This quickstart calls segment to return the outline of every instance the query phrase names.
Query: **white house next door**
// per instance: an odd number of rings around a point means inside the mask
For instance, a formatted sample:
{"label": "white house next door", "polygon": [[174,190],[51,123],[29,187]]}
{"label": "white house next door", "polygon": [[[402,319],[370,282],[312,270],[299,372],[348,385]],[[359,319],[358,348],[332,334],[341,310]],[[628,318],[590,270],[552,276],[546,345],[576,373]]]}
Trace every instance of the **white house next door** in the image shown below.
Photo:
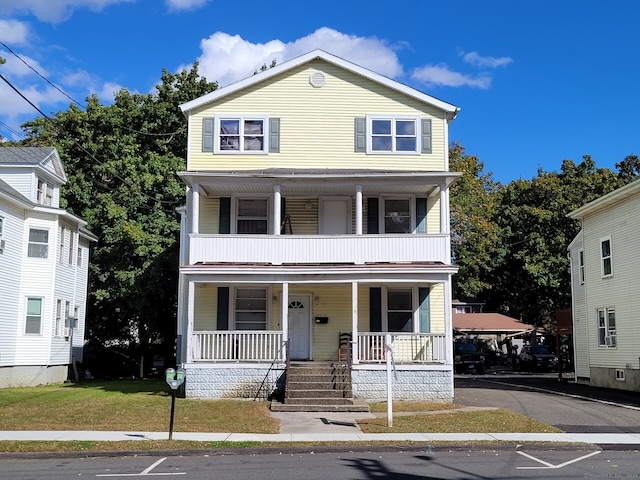
{"label": "white house next door", "polygon": [[289,297],[288,314],[288,318],[289,336],[290,342],[289,346],[291,359],[298,360],[305,360],[310,359],[311,350],[310,346],[311,338],[310,295],[292,295]]}

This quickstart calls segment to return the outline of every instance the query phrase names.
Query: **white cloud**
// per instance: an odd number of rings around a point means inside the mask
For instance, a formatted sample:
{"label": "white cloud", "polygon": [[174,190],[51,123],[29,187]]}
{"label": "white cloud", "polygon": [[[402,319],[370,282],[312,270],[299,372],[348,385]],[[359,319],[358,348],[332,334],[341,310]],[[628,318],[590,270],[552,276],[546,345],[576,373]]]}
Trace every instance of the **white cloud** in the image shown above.
{"label": "white cloud", "polygon": [[135,1],[137,0],[0,0],[0,15],[19,14],[33,14],[41,21],[53,23],[59,23],[68,19],[72,14],[75,8],[81,8],[85,7],[95,11],[100,11],[105,7],[111,5]]}
{"label": "white cloud", "polygon": [[23,45],[28,43],[29,28],[27,24],[16,20],[6,20],[0,19],[0,41],[13,45]]}
{"label": "white cloud", "polygon": [[35,60],[27,56],[16,52],[24,62],[13,55],[3,55],[6,61],[2,68],[2,72],[8,77],[14,78],[17,77],[24,77],[35,74],[29,67],[28,64],[44,76],[47,76],[47,71]]}
{"label": "white cloud", "polygon": [[475,77],[451,70],[447,65],[442,64],[440,65],[428,65],[414,70],[411,76],[412,79],[428,84],[440,86],[457,87],[467,86],[475,88],[488,89],[491,85],[492,78],[487,74],[481,74]]}
{"label": "white cloud", "polygon": [[332,29],[324,27],[309,35],[288,43],[276,39],[263,44],[250,42],[237,35],[232,35],[222,32],[217,32],[201,41],[202,54],[198,59],[199,65],[199,73],[210,81],[217,81],[221,87],[250,76],[264,64],[270,65],[274,60],[279,64],[315,49],[322,49],[330,53],[386,76],[394,78],[402,75],[403,70],[393,49],[383,41],[373,37],[360,37],[344,34]]}
{"label": "white cloud", "polygon": [[112,103],[116,95],[114,94],[124,87],[114,82],[104,82],[98,77],[83,70],[79,70],[65,76],[62,80],[62,84],[66,88],[83,92],[83,98],[75,98],[76,101],[83,103],[86,97],[95,93],[101,101],[105,103]]}
{"label": "white cloud", "polygon": [[460,52],[460,54],[465,62],[477,67],[484,68],[495,68],[507,65],[513,62],[513,59],[510,57],[500,57],[482,56],[477,52],[473,51],[468,53]]}
{"label": "white cloud", "polygon": [[164,0],[170,12],[189,10],[194,10],[204,6],[210,1],[208,0]]}

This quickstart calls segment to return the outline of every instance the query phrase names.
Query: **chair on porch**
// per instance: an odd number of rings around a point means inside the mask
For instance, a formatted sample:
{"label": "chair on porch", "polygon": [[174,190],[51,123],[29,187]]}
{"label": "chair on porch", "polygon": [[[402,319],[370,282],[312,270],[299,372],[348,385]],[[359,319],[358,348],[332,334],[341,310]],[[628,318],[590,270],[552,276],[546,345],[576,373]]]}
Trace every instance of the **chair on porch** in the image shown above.
{"label": "chair on porch", "polygon": [[338,360],[338,362],[349,361],[351,357],[352,335],[350,332],[339,332]]}

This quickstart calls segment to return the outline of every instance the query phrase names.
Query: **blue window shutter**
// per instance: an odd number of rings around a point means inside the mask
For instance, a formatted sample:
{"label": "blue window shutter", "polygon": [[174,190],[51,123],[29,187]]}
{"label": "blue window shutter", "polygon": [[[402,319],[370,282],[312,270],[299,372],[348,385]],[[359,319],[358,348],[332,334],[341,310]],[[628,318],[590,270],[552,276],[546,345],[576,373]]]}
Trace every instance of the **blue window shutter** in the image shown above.
{"label": "blue window shutter", "polygon": [[229,287],[218,287],[218,295],[217,318],[217,330],[229,330]]}
{"label": "blue window shutter", "polygon": [[363,118],[356,118],[355,121],[355,152],[366,152],[366,118],[362,117]]}
{"label": "blue window shutter", "polygon": [[429,297],[430,289],[421,287],[419,289],[419,311],[420,333],[430,333],[430,304]]}
{"label": "blue window shutter", "polygon": [[416,233],[427,233],[427,198],[416,198]]}
{"label": "blue window shutter", "polygon": [[231,201],[231,197],[221,197],[220,200],[219,223],[219,234],[230,234],[231,212],[230,213]]}
{"label": "blue window shutter", "polygon": [[269,118],[269,153],[280,153],[280,118]]}
{"label": "blue window shutter", "polygon": [[367,197],[367,234],[379,234],[379,199],[376,197]]}
{"label": "blue window shutter", "polygon": [[214,140],[214,117],[203,118],[202,146],[202,152],[213,152]]}
{"label": "blue window shutter", "polygon": [[431,120],[427,119],[421,119],[422,129],[422,148],[421,153],[432,153],[432,135]]}
{"label": "blue window shutter", "polygon": [[382,332],[382,293],[380,287],[371,287],[370,290],[370,332]]}

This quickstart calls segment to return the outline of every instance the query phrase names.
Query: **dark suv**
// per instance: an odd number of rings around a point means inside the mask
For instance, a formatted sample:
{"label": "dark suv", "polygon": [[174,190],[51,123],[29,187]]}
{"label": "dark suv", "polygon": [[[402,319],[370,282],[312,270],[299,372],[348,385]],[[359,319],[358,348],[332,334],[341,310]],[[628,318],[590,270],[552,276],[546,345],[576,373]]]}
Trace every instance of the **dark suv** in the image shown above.
{"label": "dark suv", "polygon": [[557,369],[558,359],[549,346],[543,345],[524,346],[518,358],[519,360],[521,370],[530,371],[553,371]]}
{"label": "dark suv", "polygon": [[454,365],[455,373],[474,372],[482,375],[485,371],[484,358],[473,343],[455,342],[454,345]]}

